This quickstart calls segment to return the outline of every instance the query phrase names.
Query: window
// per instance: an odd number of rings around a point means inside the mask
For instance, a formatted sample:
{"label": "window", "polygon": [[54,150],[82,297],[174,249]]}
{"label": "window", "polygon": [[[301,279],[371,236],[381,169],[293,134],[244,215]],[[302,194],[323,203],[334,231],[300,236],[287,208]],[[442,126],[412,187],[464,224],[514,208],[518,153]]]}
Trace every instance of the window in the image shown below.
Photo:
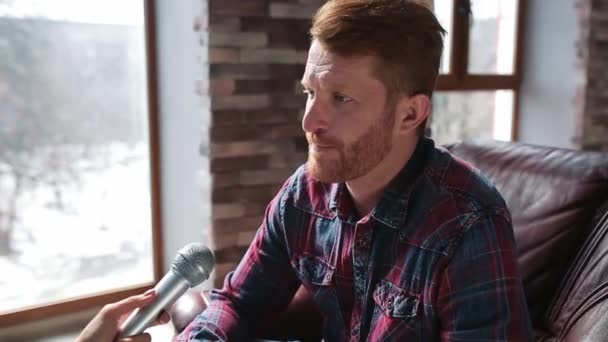
{"label": "window", "polygon": [[526,0],[434,0],[434,8],[440,22],[449,33],[446,37],[445,47],[440,76],[433,99],[433,112],[430,122],[430,133],[437,143],[444,144],[468,140],[491,139],[510,141],[515,139],[517,119],[517,102],[521,78],[521,69],[519,57],[521,53],[522,18]]}
{"label": "window", "polygon": [[435,5],[434,10],[437,17],[441,24],[447,32],[444,38],[444,49],[441,60],[440,74],[444,75],[446,74],[450,74],[452,45],[452,31],[454,11],[454,4],[452,0],[444,1],[446,0],[435,0]]}
{"label": "window", "polygon": [[0,280],[0,326],[14,324],[98,305],[140,291],[154,283],[160,274],[158,157],[153,59],[150,46],[153,24],[144,12],[151,13],[152,2],[140,0],[0,0],[0,163],[0,273],[5,275]]}

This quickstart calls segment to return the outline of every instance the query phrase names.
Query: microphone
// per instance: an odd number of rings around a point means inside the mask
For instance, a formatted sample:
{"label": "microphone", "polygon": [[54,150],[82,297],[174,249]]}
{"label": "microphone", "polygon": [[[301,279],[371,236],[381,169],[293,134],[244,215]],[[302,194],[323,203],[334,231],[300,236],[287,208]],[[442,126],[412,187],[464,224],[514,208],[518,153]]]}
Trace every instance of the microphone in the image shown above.
{"label": "microphone", "polygon": [[135,310],[123,324],[121,328],[120,338],[136,335],[141,333],[158,317],[161,312],[169,307],[190,288],[198,285],[208,278],[213,268],[215,263],[213,254],[210,249],[200,244],[193,243],[187,245],[180,250],[174,259],[170,270],[160,281],[154,288],[157,294],[156,299],[148,305],[139,309]]}

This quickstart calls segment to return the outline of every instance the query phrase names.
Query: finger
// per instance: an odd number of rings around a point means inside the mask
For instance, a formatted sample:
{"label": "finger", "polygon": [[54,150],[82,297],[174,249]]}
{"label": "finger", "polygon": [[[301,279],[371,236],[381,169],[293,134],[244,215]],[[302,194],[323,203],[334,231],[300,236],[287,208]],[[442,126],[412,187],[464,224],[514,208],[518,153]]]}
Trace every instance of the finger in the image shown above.
{"label": "finger", "polygon": [[170,315],[165,311],[163,311],[159,317],[159,321],[163,324],[168,323],[170,320]]}
{"label": "finger", "polygon": [[169,322],[170,321],[170,317],[168,313],[166,311],[162,311],[160,315],[158,317],[153,323],[152,326],[165,324]]}
{"label": "finger", "polygon": [[163,310],[156,319],[151,323],[149,327],[165,324],[169,322],[170,321],[170,317],[168,313],[164,311]]}
{"label": "finger", "polygon": [[156,292],[152,289],[147,291],[143,294],[132,296],[115,303],[107,305],[104,309],[107,316],[113,317],[117,318],[130,312],[137,308],[142,307],[152,302],[156,296]]}
{"label": "finger", "polygon": [[117,342],[151,342],[151,338],[150,334],[146,333],[142,333],[144,334],[141,334],[124,338],[118,340]]}

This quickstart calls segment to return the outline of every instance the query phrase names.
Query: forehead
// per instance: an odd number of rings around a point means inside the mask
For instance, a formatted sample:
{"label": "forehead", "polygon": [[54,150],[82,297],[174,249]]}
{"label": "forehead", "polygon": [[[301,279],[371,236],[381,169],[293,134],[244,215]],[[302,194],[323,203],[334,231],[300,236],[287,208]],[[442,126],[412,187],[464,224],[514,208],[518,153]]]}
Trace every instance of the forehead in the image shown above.
{"label": "forehead", "polygon": [[315,40],[311,45],[303,78],[303,82],[321,82],[351,84],[353,82],[364,83],[375,86],[382,86],[382,84],[376,75],[377,58],[373,56],[352,56],[347,57],[338,55],[327,50],[322,44]]}

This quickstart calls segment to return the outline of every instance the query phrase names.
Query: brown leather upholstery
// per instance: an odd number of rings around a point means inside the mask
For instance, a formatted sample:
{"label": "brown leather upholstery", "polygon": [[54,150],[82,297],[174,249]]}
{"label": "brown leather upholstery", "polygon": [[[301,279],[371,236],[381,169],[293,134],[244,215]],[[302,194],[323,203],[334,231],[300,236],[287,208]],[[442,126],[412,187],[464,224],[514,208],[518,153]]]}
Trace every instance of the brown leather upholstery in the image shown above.
{"label": "brown leather upholstery", "polygon": [[[543,341],[608,341],[608,217],[608,153],[575,151],[513,143],[488,142],[480,144],[458,144],[447,147],[451,152],[474,165],[493,181],[506,200],[512,215],[522,277],[537,339]],[[319,321],[312,310],[305,310],[304,321],[297,321],[294,326],[282,321],[281,327],[293,332],[305,322],[308,331],[312,331]]]}
{"label": "brown leather upholstery", "polygon": [[560,340],[571,341],[608,341],[608,201],[598,212],[590,233],[568,272],[561,284],[558,295],[552,304],[546,316],[546,321],[548,329],[546,340]]}

